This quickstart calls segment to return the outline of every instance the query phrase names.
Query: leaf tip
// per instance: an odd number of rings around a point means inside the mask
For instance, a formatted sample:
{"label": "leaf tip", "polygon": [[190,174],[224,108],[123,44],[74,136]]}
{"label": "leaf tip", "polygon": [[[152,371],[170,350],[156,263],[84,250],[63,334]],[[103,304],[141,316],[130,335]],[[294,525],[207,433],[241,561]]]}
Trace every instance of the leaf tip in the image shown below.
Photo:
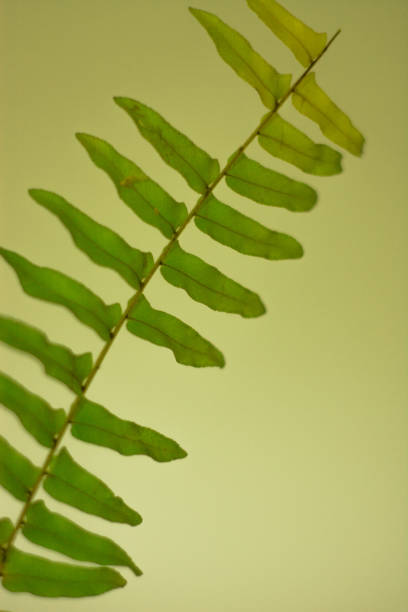
{"label": "leaf tip", "polygon": [[86,144],[90,137],[90,135],[80,132],[76,132],[75,135],[76,139],[83,145],[86,146]]}
{"label": "leaf tip", "polygon": [[[189,7],[189,10],[192,15],[196,18],[199,23],[205,27],[206,21],[207,23],[208,17],[212,15],[206,11],[192,7]],[[206,19],[207,16],[207,20]]]}
{"label": "leaf tip", "polygon": [[125,110],[130,110],[134,101],[129,98],[118,96],[114,96],[113,99],[114,101],[117,105]]}
{"label": "leaf tip", "polygon": [[126,521],[129,525],[134,526],[136,526],[142,523],[143,522],[143,518],[142,517],[138,512],[134,511],[132,511],[132,515],[129,519],[129,521]]}
{"label": "leaf tip", "polygon": [[115,572],[116,576],[116,585],[118,588],[122,588],[126,586],[127,582],[127,581],[119,572]]}
{"label": "leaf tip", "polygon": [[224,355],[220,352],[218,356],[218,358],[216,364],[219,368],[223,369],[225,367],[226,363]]}
{"label": "leaf tip", "polygon": [[136,576],[142,576],[143,574],[142,570],[135,565],[133,561],[132,560],[129,564],[129,567],[133,572]]}
{"label": "leaf tip", "polygon": [[366,141],[365,137],[361,134],[361,141],[359,150],[357,154],[358,157],[361,157],[365,151],[364,151],[366,143]]}
{"label": "leaf tip", "polygon": [[296,259],[302,258],[304,255],[304,249],[302,245],[298,242],[296,240],[296,245],[293,251],[293,258]]}
{"label": "leaf tip", "polygon": [[246,318],[256,318],[265,314],[266,314],[267,310],[265,305],[259,296],[255,294],[253,302],[252,302],[250,310],[245,312],[241,315]]}
{"label": "leaf tip", "polygon": [[188,455],[187,451],[186,451],[181,447],[179,447],[179,451],[177,457],[178,459],[182,459],[187,457]]}
{"label": "leaf tip", "polygon": [[27,191],[31,198],[32,198],[35,200],[37,200],[37,197],[38,193],[42,191],[42,190],[34,188],[29,188]]}

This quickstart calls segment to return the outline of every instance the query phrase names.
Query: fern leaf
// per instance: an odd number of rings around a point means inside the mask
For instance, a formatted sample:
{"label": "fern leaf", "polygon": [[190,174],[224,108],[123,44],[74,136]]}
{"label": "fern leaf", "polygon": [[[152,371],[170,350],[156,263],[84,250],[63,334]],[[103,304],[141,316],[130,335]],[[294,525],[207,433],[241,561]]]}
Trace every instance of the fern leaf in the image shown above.
{"label": "fern leaf", "polygon": [[53,446],[55,434],[60,430],[64,423],[66,416],[63,409],[54,410],[44,399],[30,392],[16,381],[1,373],[0,374],[0,402],[17,416],[24,427],[40,444],[49,448]]}
{"label": "fern leaf", "polygon": [[249,6],[259,17],[275,34],[284,44],[288,46],[302,65],[306,67],[320,54],[326,45],[327,37],[327,33],[318,33],[316,32],[294,16],[275,0],[246,0]]}
{"label": "fern leaf", "polygon": [[80,527],[75,523],[62,515],[50,511],[42,500],[32,503],[28,510],[22,532],[27,539],[36,544],[61,553],[76,560],[96,563],[102,565],[113,565],[129,567],[137,576],[143,575],[141,571],[134,563],[125,551],[112,540],[106,537],[91,532]]}
{"label": "fern leaf", "polygon": [[311,72],[305,77],[296,88],[292,96],[292,100],[293,104],[297,110],[317,123],[324,135],[338,145],[357,156],[362,155],[365,140],[363,136],[355,127],[347,116],[327,95],[319,86],[316,82],[315,73]]}
{"label": "fern leaf", "polygon": [[6,543],[9,539],[14,530],[14,526],[10,519],[5,517],[0,519],[0,545]]}
{"label": "fern leaf", "polygon": [[208,264],[198,257],[184,251],[176,241],[162,263],[160,270],[163,276],[170,284],[183,289],[195,300],[206,305],[214,310],[239,314],[244,317],[256,317],[265,313],[265,308],[258,295],[222,274],[218,269]]}
{"label": "fern leaf", "polygon": [[115,496],[108,486],[73,460],[67,449],[63,448],[51,461],[44,483],[44,489],[54,498],[77,508],[85,512],[99,516],[113,522],[126,523],[130,525],[137,525],[143,520],[138,513],[125,504],[121,498]]}
{"label": "fern leaf", "polygon": [[204,367],[213,366],[222,367],[226,364],[222,353],[212,344],[201,336],[191,327],[176,317],[165,312],[153,308],[144,296],[140,295],[137,302],[128,316],[127,329],[137,336],[153,343],[171,349],[178,363],[195,367]]}
{"label": "fern leaf", "polygon": [[189,10],[207,31],[214,42],[220,56],[244,80],[256,89],[264,105],[268,108],[273,109],[277,100],[287,92],[290,86],[291,74],[279,74],[263,57],[259,55],[242,35],[213,14],[199,9],[190,8]]}
{"label": "fern leaf", "polygon": [[153,254],[143,252],[128,245],[126,241],[113,231],[97,222],[55,193],[39,189],[30,189],[29,193],[36,202],[57,216],[69,231],[76,245],[97,264],[110,268],[118,272],[129,285],[137,289],[140,287],[140,282],[149,272],[153,265]]}
{"label": "fern leaf", "polygon": [[32,488],[41,472],[40,468],[36,466],[27,458],[21,453],[15,449],[0,434],[0,484],[16,498],[22,501],[26,501],[28,495],[31,488]]}
{"label": "fern leaf", "polygon": [[121,419],[102,406],[85,398],[81,398],[73,420],[71,434],[80,440],[113,449],[125,456],[144,454],[159,462],[166,462],[186,457],[187,453],[173,440],[149,428],[140,426],[133,422]]}
{"label": "fern leaf", "polygon": [[219,201],[211,194],[200,208],[194,219],[197,227],[215,240],[244,254],[256,256],[271,260],[298,258],[303,255],[302,246],[291,236],[271,230],[254,220],[242,214],[233,208]]}
{"label": "fern leaf", "polygon": [[242,154],[228,171],[226,178],[227,185],[236,192],[248,198],[265,205],[282,207],[294,212],[303,212],[312,209],[318,199],[316,191],[304,183],[289,178],[264,166]]}
{"label": "fern leaf", "polygon": [[9,345],[21,351],[31,354],[41,362],[47,374],[62,382],[75,393],[80,393],[82,384],[92,369],[92,357],[91,353],[76,355],[69,349],[63,345],[51,343],[43,332],[20,321],[0,315],[0,340]]}
{"label": "fern leaf", "polygon": [[117,323],[121,316],[121,308],[119,304],[115,304],[108,306],[97,296],[82,284],[60,272],[49,268],[41,267],[31,263],[25,258],[11,251],[0,247],[0,253],[7,262],[12,266],[18,277],[22,287],[27,294],[45,301],[63,305],[73,313],[76,318],[96,331],[103,340],[109,340],[111,330]]}
{"label": "fern leaf", "polygon": [[77,133],[76,137],[86,150],[94,164],[107,173],[113,182],[121,199],[137,215],[145,222],[159,229],[165,237],[171,238],[179,226],[187,218],[187,209],[184,203],[178,202],[174,199],[154,181],[147,176],[134,162],[123,156],[105,141],[94,136],[82,133]]}
{"label": "fern leaf", "polygon": [[98,595],[119,587],[125,586],[126,580],[115,570],[108,568],[91,568],[53,561],[12,548],[9,552],[3,570],[3,586],[8,590],[14,592],[24,592],[46,597],[81,597]]}
{"label": "fern leaf", "polygon": [[210,183],[218,176],[220,168],[218,160],[212,158],[183,134],[170,125],[159,113],[137,101],[129,98],[114,97],[116,104],[126,111],[135,123],[142,136],[150,142],[165,162],[178,171],[185,179],[192,189],[200,193],[205,193]]}
{"label": "fern leaf", "polygon": [[337,174],[342,172],[341,161],[342,156],[339,152],[323,144],[316,144],[305,134],[275,113],[261,129],[258,139],[259,144],[272,155],[290,163],[296,166],[305,172],[315,175],[326,176]]}

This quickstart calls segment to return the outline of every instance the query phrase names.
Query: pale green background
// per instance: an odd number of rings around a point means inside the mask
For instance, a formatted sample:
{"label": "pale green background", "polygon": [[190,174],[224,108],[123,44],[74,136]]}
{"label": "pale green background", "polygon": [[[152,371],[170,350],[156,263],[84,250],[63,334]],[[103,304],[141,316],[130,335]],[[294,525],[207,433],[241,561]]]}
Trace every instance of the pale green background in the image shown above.
{"label": "pale green background", "polygon": [[[127,458],[65,437],[73,456],[101,477],[143,515],[144,523],[136,528],[108,523],[49,500],[49,505],[94,530],[104,532],[125,546],[146,574],[137,580],[125,569],[128,587],[91,600],[48,600],[1,591],[0,607],[18,612],[114,611],[134,612],[404,612],[408,609],[407,514],[406,255],[407,187],[406,52],[407,5],[405,0],[348,0],[344,2],[287,0],[286,7],[318,30],[344,30],[318,67],[318,81],[368,138],[363,159],[344,153],[344,174],[330,178],[311,177],[251,146],[249,155],[318,189],[320,198],[315,211],[303,215],[257,205],[220,186],[216,195],[272,228],[294,234],[305,247],[305,258],[290,262],[269,262],[246,257],[222,247],[192,227],[183,235],[182,244],[262,295],[269,313],[254,321],[210,311],[156,277],[146,292],[153,304],[185,319],[225,352],[227,368],[196,370],[178,365],[169,352],[122,332],[88,395],[117,413],[176,438],[190,454],[184,461],[161,465],[143,457]],[[92,264],[71,244],[70,237],[54,217],[29,199],[27,187],[53,189],[94,217],[121,233],[131,244],[158,253],[164,242],[157,231],[142,223],[118,198],[109,180],[91,164],[73,132],[85,131],[106,139],[131,158],[175,196],[191,207],[197,197],[177,174],[165,165],[111,98],[116,94],[137,98],[152,106],[222,163],[243,142],[265,111],[256,94],[219,59],[209,38],[187,10],[188,0],[1,0],[2,243],[43,265],[51,265],[81,280],[108,301],[127,301],[131,289],[115,274]],[[66,310],[34,300],[22,293],[12,270],[1,265],[2,310],[46,330],[50,338],[80,351],[98,351],[102,345],[93,331],[81,326]],[[290,53],[240,0],[202,0],[197,6],[215,12],[242,32],[281,71],[302,72]],[[57,406],[67,406],[73,397],[63,386],[45,377],[36,361],[3,347],[0,356],[3,369]],[[20,450],[40,463],[46,452],[23,431],[14,417],[2,409],[1,428]],[[286,104],[283,114],[320,142],[327,142],[316,127]],[[1,491],[1,513],[16,518],[21,504]],[[17,544],[25,550],[44,553],[20,537]]]}

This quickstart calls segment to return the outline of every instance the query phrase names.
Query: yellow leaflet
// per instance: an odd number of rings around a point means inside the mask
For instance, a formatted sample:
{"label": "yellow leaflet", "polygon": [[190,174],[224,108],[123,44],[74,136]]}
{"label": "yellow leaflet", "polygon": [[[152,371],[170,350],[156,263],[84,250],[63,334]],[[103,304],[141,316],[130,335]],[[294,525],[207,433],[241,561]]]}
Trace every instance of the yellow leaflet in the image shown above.
{"label": "yellow leaflet", "polygon": [[327,95],[317,84],[315,78],[315,73],[309,73],[301,82],[297,87],[292,97],[293,104],[297,110],[317,123],[322,131],[328,138],[340,146],[357,156],[361,156],[365,140],[363,136],[355,127],[347,116]]}
{"label": "yellow leaflet", "polygon": [[207,31],[213,40],[220,55],[224,60],[243,79],[256,89],[262,101],[267,108],[274,109],[275,101],[283,96],[290,87],[291,75],[287,74],[280,74],[261,56],[254,50],[246,38],[215,15],[211,13],[197,9],[188,9]]}
{"label": "yellow leaflet", "polygon": [[326,45],[327,37],[327,33],[317,33],[290,13],[282,6],[274,0],[247,0],[248,5],[285,45],[289,47],[301,64],[306,67],[320,54]]}

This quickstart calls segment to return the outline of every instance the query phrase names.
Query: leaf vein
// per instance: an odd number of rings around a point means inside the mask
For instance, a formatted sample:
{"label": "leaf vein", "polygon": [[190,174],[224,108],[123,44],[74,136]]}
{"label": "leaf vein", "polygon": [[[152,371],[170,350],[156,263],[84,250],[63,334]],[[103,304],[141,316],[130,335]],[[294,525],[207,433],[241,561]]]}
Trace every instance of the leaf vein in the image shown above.
{"label": "leaf vein", "polygon": [[158,328],[144,321],[142,321],[133,317],[129,317],[129,319],[147,326],[157,331],[170,340],[171,342],[176,344],[185,349],[207,357],[209,354],[192,347],[185,345],[165,332]]}
{"label": "leaf vein", "polygon": [[216,289],[207,286],[185,272],[174,267],[170,265],[163,261],[163,265],[183,275],[191,280],[195,283],[201,286],[209,291],[220,295],[228,299],[236,302],[242,304],[246,303],[234,297],[224,293]]}
{"label": "leaf vein", "polygon": [[[97,499],[99,498],[93,496],[89,493],[62,478],[62,477],[51,472],[49,472],[47,477],[52,477],[57,479],[64,483],[68,487],[73,489],[79,492],[85,496],[88,497],[99,504],[106,507],[111,511],[114,511],[126,518],[127,518],[126,514],[120,509],[114,507],[108,502],[103,500]],[[113,496],[112,501],[119,499]]]}
{"label": "leaf vein", "polygon": [[250,236],[246,234],[239,232],[238,231],[219,222],[204,216],[200,214],[197,214],[196,216],[216,225],[217,225],[225,229],[231,233],[234,234],[241,236],[244,238],[253,242],[256,244],[262,244],[266,246],[271,246],[269,242],[257,239]]}

